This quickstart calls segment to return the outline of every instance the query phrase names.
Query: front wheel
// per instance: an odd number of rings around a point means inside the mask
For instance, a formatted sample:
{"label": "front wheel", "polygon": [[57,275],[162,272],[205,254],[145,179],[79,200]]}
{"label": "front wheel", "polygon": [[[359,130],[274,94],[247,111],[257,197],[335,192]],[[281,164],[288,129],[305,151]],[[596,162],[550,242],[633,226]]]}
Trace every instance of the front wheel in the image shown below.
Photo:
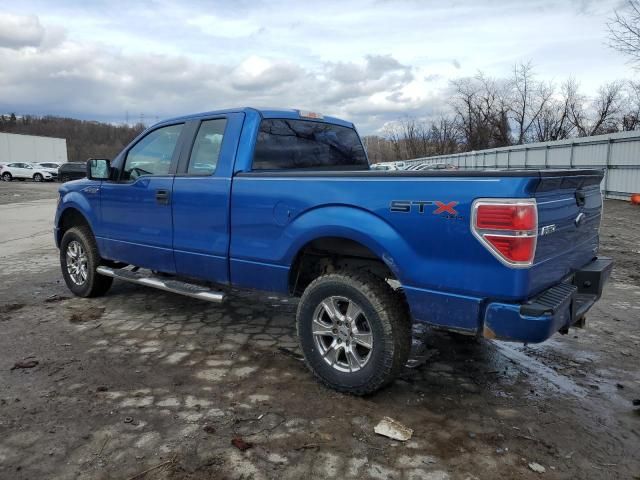
{"label": "front wheel", "polygon": [[12,177],[11,173],[7,172],[6,171],[3,175],[2,173],[2,180],[5,181],[9,182],[12,181]]}
{"label": "front wheel", "polygon": [[43,182],[44,178],[43,177],[40,173],[36,173],[35,175],[34,173],[33,180],[36,182]]}
{"label": "front wheel", "polygon": [[297,313],[297,328],[299,341],[308,367],[325,385],[342,392],[359,395],[372,393],[389,383],[395,378],[407,361],[411,346],[411,333],[409,317],[402,297],[383,280],[369,273],[347,271],[324,275],[313,281],[306,289],[300,301]]}
{"label": "front wheel", "polygon": [[94,297],[104,295],[112,285],[113,278],[98,274],[96,270],[100,263],[100,259],[94,237],[87,227],[73,227],[64,234],[60,247],[60,262],[63,276],[66,284],[70,291],[79,297]]}

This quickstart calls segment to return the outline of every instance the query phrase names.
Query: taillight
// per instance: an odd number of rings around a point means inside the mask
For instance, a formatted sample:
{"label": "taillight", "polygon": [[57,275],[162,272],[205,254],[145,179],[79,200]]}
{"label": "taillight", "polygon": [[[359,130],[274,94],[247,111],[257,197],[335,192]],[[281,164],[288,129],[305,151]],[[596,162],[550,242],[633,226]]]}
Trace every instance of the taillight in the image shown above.
{"label": "taillight", "polygon": [[479,199],[474,202],[472,209],[472,221],[471,225],[473,233],[490,252],[505,264],[515,267],[526,267],[532,265],[535,254],[537,235],[537,207],[534,199]]}

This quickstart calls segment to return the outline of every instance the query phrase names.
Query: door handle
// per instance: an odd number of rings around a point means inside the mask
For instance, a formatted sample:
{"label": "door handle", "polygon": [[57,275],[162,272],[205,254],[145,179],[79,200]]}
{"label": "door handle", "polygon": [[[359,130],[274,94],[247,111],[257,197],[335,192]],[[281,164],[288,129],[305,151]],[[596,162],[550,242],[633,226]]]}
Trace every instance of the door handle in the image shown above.
{"label": "door handle", "polygon": [[169,203],[169,194],[168,190],[162,189],[158,189],[160,190],[156,190],[156,195],[155,195],[157,203],[163,205],[168,205]]}

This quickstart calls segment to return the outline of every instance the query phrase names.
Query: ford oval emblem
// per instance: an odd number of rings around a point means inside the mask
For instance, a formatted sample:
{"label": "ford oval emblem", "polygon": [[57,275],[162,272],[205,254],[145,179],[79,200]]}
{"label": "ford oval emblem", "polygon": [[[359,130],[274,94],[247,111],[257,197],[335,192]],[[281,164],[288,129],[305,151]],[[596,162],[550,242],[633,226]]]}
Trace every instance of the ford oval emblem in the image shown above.
{"label": "ford oval emblem", "polygon": [[578,214],[574,221],[574,222],[577,228],[578,227],[583,224],[586,219],[586,215],[582,212]]}

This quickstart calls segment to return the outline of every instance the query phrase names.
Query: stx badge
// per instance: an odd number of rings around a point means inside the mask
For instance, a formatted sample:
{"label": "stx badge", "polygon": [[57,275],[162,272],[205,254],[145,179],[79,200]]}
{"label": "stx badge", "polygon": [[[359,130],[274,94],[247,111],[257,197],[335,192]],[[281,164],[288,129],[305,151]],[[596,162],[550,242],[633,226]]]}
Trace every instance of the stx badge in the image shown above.
{"label": "stx badge", "polygon": [[440,215],[441,214],[447,214],[448,217],[453,216],[457,216],[457,211],[454,207],[458,205],[459,202],[453,201],[446,203],[439,201],[391,201],[390,207],[390,211],[393,212],[409,213],[413,210],[417,210],[421,214],[425,214],[425,206],[433,206],[432,214]]}

